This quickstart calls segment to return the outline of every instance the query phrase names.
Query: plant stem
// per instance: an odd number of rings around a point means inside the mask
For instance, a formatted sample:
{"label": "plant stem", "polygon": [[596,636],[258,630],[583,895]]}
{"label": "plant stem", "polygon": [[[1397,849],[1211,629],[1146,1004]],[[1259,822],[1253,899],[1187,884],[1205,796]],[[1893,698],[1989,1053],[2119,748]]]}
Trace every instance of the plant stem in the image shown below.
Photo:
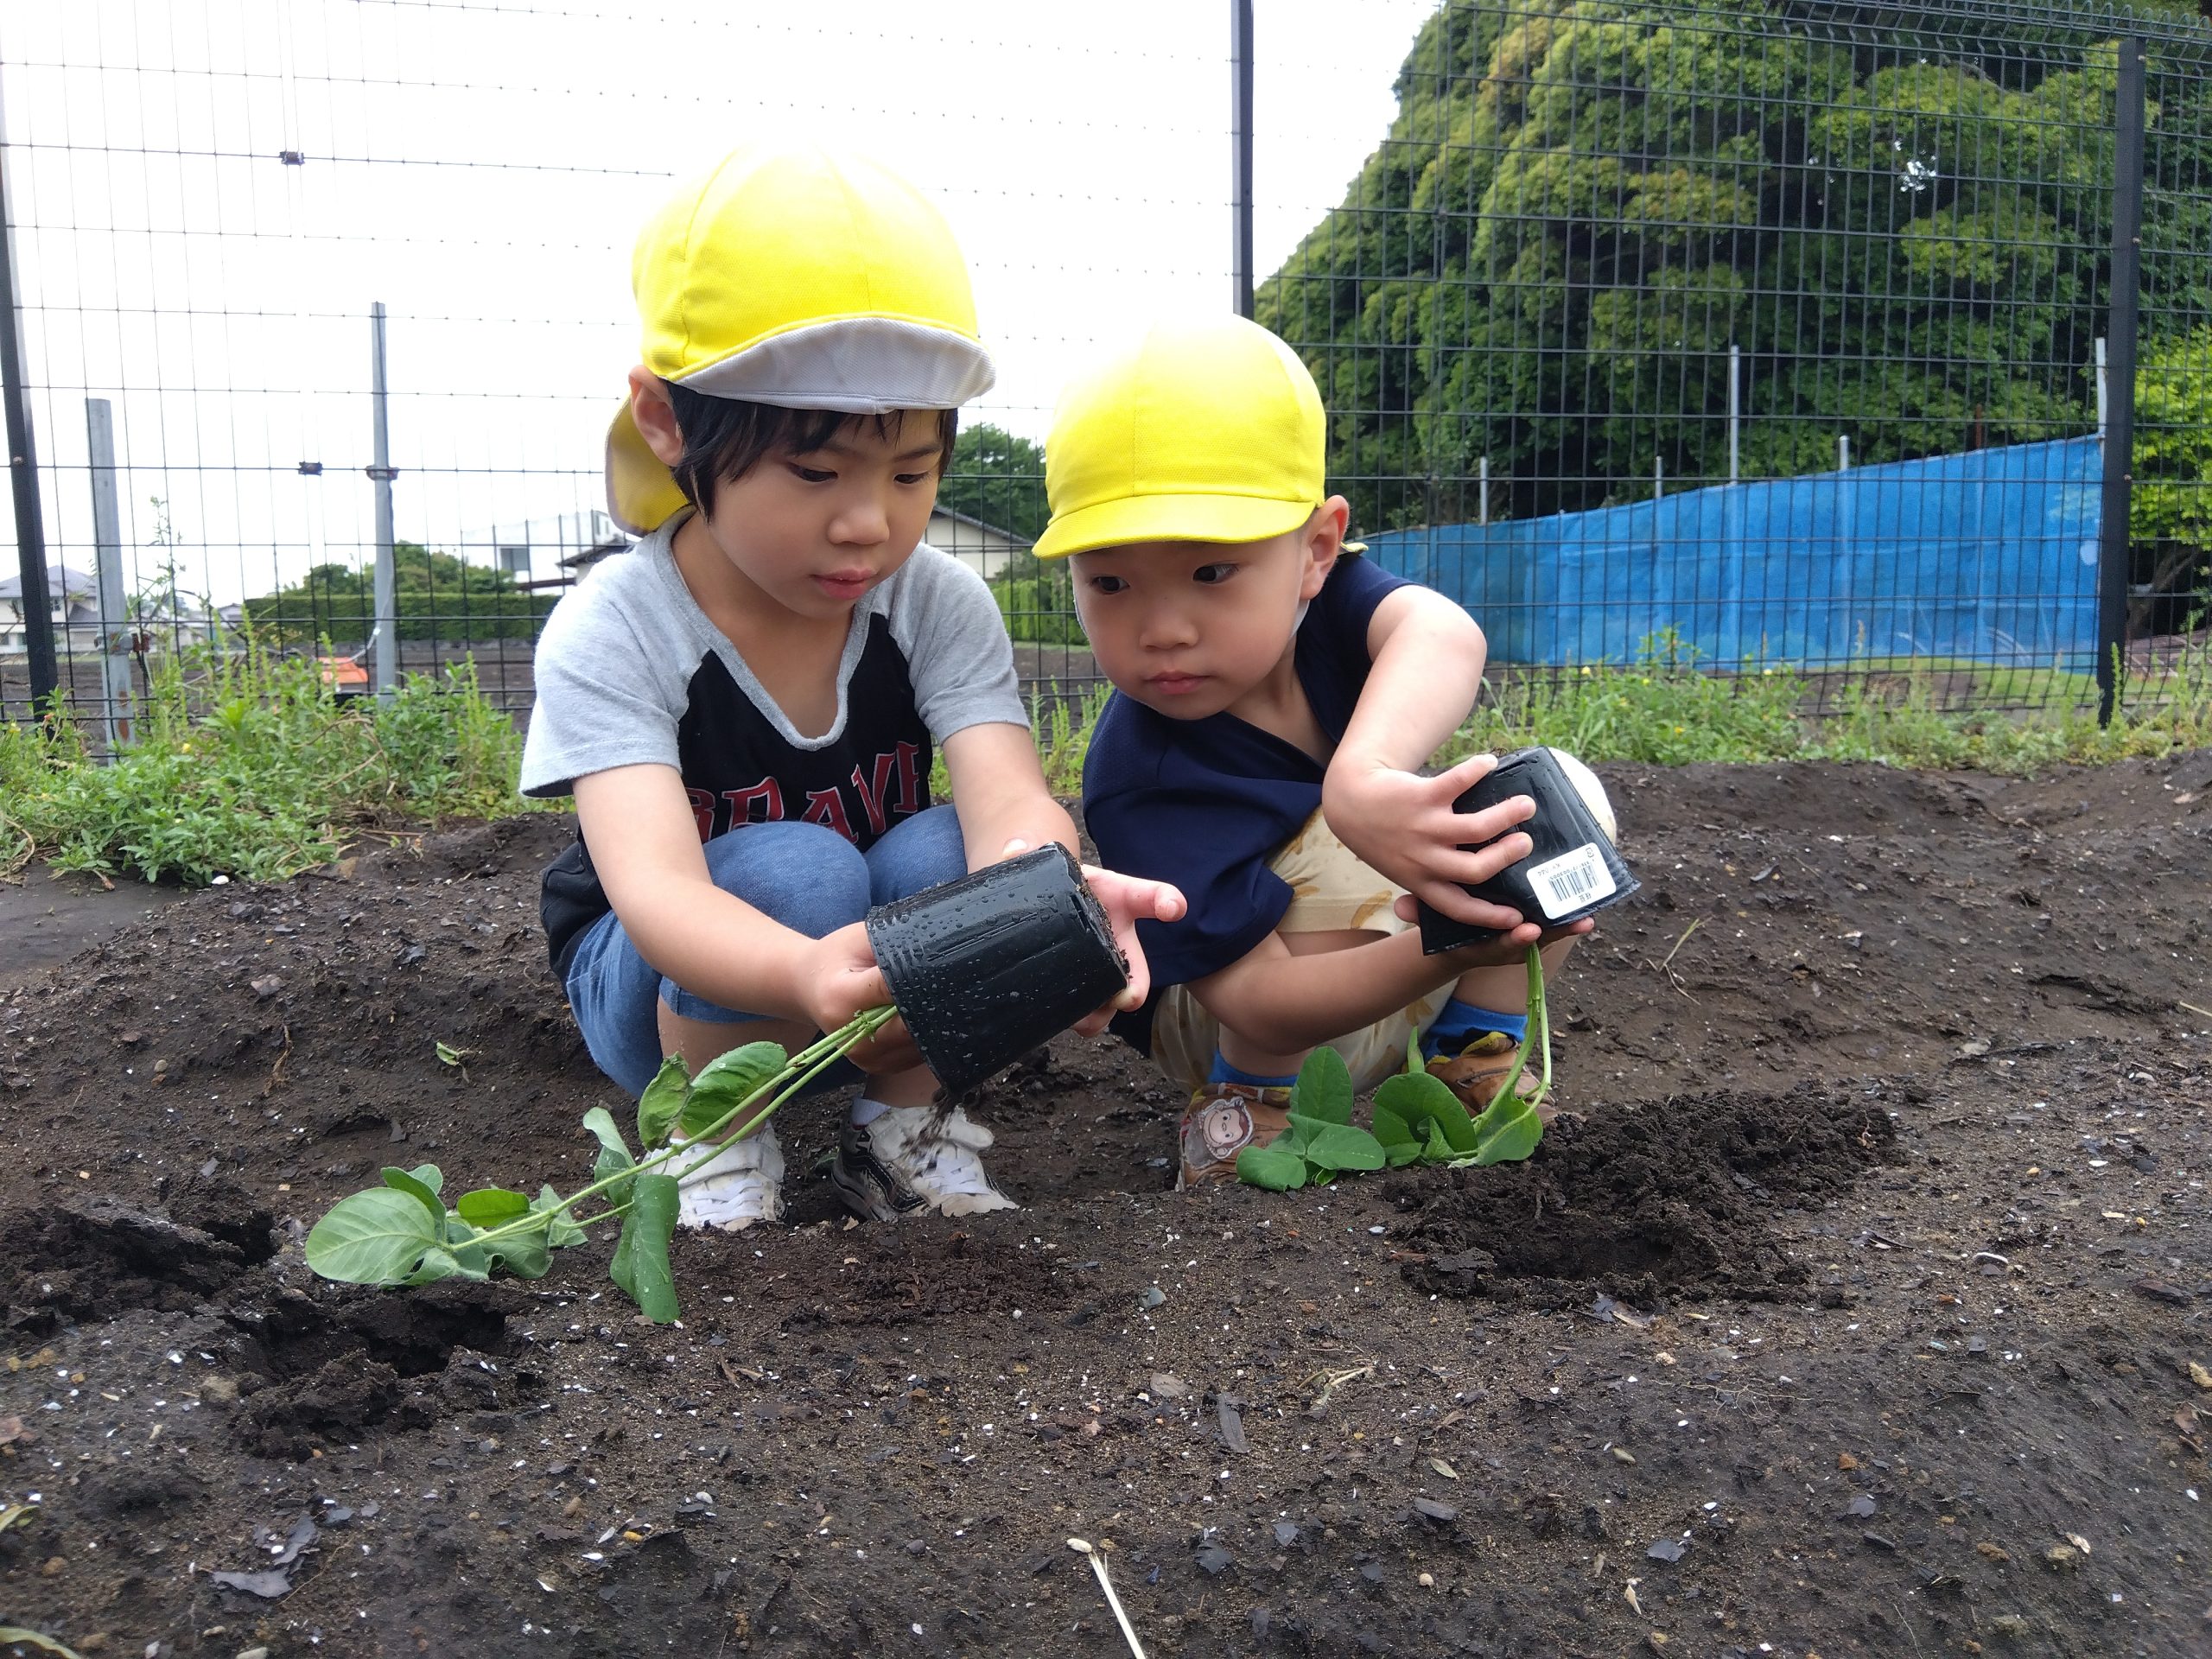
{"label": "plant stem", "polygon": [[[763,1096],[783,1087],[734,1139],[752,1132],[804,1085],[896,1015],[895,1007],[887,1005],[862,1011],[849,1022],[788,1059],[778,1072],[691,1140],[664,1147],[617,1173],[591,1184],[550,1209],[534,1212],[476,1236],[469,1243],[486,1244],[514,1234],[550,1228],[552,1217],[571,1211],[573,1206],[666,1162],[714,1135]],[[584,1228],[626,1211],[626,1203],[582,1221],[569,1213],[571,1222]],[[711,1152],[682,1173],[688,1174],[719,1154],[722,1145],[718,1141]]]}
{"label": "plant stem", "polygon": [[[1527,1004],[1529,1026],[1540,1033],[1543,1076],[1538,1088],[1526,1098],[1529,1109],[1534,1109],[1549,1091],[1553,1078],[1553,1064],[1548,1015],[1547,988],[1540,950],[1533,944],[1528,950],[1529,985]],[[1525,1034],[1522,1051],[1524,1058],[1528,1049]]]}

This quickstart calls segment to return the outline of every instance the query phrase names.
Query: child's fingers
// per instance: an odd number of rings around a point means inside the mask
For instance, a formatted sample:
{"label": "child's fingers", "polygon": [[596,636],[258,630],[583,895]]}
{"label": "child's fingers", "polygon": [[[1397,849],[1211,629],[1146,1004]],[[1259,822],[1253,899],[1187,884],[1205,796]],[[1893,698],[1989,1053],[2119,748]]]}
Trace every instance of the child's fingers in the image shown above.
{"label": "child's fingers", "polygon": [[1497,757],[1488,753],[1470,757],[1424,781],[1429,791],[1448,804],[1495,769],[1497,764]]}
{"label": "child's fingers", "polygon": [[1532,797],[1517,794],[1474,813],[1449,815],[1449,836],[1457,845],[1471,846],[1491,842],[1534,817],[1537,809]]}
{"label": "child's fingers", "polygon": [[1476,897],[1453,883],[1444,881],[1421,884],[1414,893],[1433,909],[1450,918],[1468,925],[1504,932],[1521,927],[1523,918],[1516,910]]}
{"label": "child's fingers", "polygon": [[1488,881],[1505,869],[1528,857],[1533,849],[1533,840],[1524,833],[1515,831],[1473,849],[1437,849],[1425,861],[1428,879],[1471,886]]}
{"label": "child's fingers", "polygon": [[895,1018],[880,1027],[868,1039],[849,1051],[847,1057],[859,1070],[870,1074],[890,1074],[911,1070],[922,1064],[920,1055],[902,1018]]}

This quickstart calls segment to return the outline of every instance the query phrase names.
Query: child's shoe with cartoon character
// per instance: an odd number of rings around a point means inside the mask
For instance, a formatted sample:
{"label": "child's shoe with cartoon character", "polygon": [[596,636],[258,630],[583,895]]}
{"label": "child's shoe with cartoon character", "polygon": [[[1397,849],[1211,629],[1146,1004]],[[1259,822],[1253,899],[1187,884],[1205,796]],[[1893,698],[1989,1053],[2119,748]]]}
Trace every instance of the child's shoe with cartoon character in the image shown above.
{"label": "child's shoe with cartoon character", "polygon": [[1179,1126],[1180,1166],[1177,1186],[1179,1191],[1209,1183],[1235,1182],[1237,1154],[1247,1147],[1266,1147],[1287,1129],[1291,1090],[1286,1086],[1220,1083],[1206,1084],[1193,1092]]}
{"label": "child's shoe with cartoon character", "polygon": [[[1520,1044],[1504,1033],[1485,1033],[1454,1055],[1440,1055],[1427,1062],[1427,1071],[1449,1086],[1471,1116],[1478,1116],[1491,1104],[1512,1065]],[[1548,1127],[1560,1116],[1580,1122],[1581,1114],[1560,1111],[1548,1098],[1535,1108],[1539,1121]],[[1541,1079],[1526,1069],[1516,1084],[1516,1091],[1525,1096],[1539,1085]]]}

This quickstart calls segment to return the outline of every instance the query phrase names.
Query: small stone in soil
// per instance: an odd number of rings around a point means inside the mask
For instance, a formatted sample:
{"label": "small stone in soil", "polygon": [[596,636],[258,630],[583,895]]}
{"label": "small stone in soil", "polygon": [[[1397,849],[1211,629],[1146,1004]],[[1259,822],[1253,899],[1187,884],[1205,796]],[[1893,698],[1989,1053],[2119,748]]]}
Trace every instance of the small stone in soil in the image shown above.
{"label": "small stone in soil", "polygon": [[1455,1506],[1424,1497],[1416,1497],[1412,1505],[1416,1513],[1425,1519],[1440,1523],[1447,1524],[1456,1520],[1459,1511]]}
{"label": "small stone in soil", "polygon": [[1279,1548],[1287,1549],[1297,1545],[1301,1535],[1301,1529],[1297,1524],[1287,1521],[1279,1520],[1273,1524],[1273,1531],[1275,1541]]}
{"label": "small stone in soil", "polygon": [[1861,1518],[1870,1517],[1876,1514],[1878,1507],[1877,1502],[1872,1496],[1862,1493],[1853,1497],[1848,1506],[1847,1512],[1850,1516]]}
{"label": "small stone in soil", "polygon": [[1189,1393],[1188,1386],[1173,1374],[1163,1372],[1155,1372],[1149,1378],[1149,1390],[1156,1399],[1166,1400],[1184,1397]]}
{"label": "small stone in soil", "polygon": [[1655,1542],[1646,1549],[1647,1557],[1672,1564],[1681,1560],[1684,1553],[1684,1547],[1680,1541],[1671,1539],[1663,1539]]}
{"label": "small stone in soil", "polygon": [[1234,1565],[1234,1557],[1229,1550],[1218,1545],[1209,1545],[1201,1548],[1196,1553],[1195,1560],[1198,1567],[1210,1576],[1217,1576]]}

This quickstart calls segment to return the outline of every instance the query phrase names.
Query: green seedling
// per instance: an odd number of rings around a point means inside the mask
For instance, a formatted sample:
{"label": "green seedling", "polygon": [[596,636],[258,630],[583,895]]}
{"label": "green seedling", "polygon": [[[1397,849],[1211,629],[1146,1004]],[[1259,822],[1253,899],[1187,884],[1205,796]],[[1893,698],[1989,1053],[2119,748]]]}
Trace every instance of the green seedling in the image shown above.
{"label": "green seedling", "polygon": [[[671,1056],[638,1102],[637,1127],[641,1153],[634,1155],[610,1112],[594,1107],[582,1121],[601,1147],[591,1184],[564,1198],[546,1184],[535,1198],[500,1186],[482,1187],[461,1195],[448,1210],[441,1195],[442,1173],[434,1165],[382,1170],[382,1185],[342,1198],[313,1227],[305,1243],[308,1264],[319,1275],[336,1281],[394,1287],[422,1285],[452,1277],[484,1281],[497,1266],[525,1279],[546,1274],[551,1250],[582,1243],[596,1224],[620,1217],[622,1224],[609,1272],[613,1282],[656,1324],[674,1321],[679,1311],[668,1249],[677,1219],[679,1179],[717,1154],[724,1141],[751,1134],[816,1076],[876,1032],[896,1011],[887,1006],[868,1010],[793,1057],[772,1042],[745,1045],[709,1061],[693,1077]],[[584,1215],[576,1207],[595,1200],[606,1207]]]}
{"label": "green seedling", "polygon": [[[1417,1043],[1409,1046],[1408,1071],[1387,1079],[1374,1095],[1371,1133],[1350,1123],[1353,1090],[1343,1060],[1331,1047],[1318,1048],[1307,1058],[1292,1090],[1288,1129],[1266,1147],[1246,1147],[1238,1156],[1236,1171],[1242,1180],[1277,1192],[1328,1183],[1339,1173],[1419,1165],[1461,1167],[1525,1160],[1535,1150],[1543,1129],[1536,1109],[1550,1089],[1553,1068],[1541,956],[1533,945],[1528,951],[1529,1031],[1491,1104],[1478,1116],[1471,1116],[1448,1086],[1421,1066]],[[1543,1078],[1525,1097],[1518,1090],[1533,1040],[1540,1045]]]}

